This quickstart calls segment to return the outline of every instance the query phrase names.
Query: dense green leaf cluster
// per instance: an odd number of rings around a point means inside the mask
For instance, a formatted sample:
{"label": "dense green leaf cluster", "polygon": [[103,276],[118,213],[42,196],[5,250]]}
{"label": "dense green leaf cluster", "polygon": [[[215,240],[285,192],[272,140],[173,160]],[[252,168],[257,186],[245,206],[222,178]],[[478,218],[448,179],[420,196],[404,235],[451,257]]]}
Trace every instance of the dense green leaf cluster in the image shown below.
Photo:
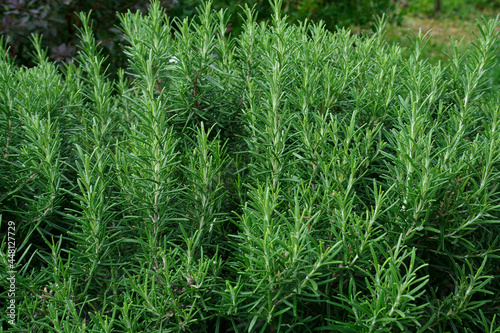
{"label": "dense green leaf cluster", "polygon": [[[257,23],[255,10],[245,8],[242,34],[235,38],[226,35],[228,17],[224,11],[212,12],[210,2],[204,3],[195,19],[178,21],[176,31],[156,0],[147,15],[128,13],[120,16],[129,64],[114,81],[109,79],[87,15],[81,15],[79,60],[60,70],[49,60],[38,37],[33,37],[35,68],[15,67],[4,48],[0,52],[0,192],[2,241],[0,266],[1,308],[6,309],[10,284],[7,227],[15,222],[16,254],[16,330],[34,332],[301,332],[324,331],[355,332],[498,332],[500,288],[499,240],[500,230],[500,94],[492,89],[488,74],[495,60],[498,20],[478,23],[478,39],[466,54],[452,53],[449,66],[431,65],[421,56],[427,36],[414,35],[410,58],[402,57],[403,48],[386,44],[384,34],[385,19],[379,19],[374,35],[359,37],[344,29],[332,34],[321,24],[289,24],[280,12],[281,0],[274,3],[271,24]],[[10,320],[2,310],[4,326]]]}

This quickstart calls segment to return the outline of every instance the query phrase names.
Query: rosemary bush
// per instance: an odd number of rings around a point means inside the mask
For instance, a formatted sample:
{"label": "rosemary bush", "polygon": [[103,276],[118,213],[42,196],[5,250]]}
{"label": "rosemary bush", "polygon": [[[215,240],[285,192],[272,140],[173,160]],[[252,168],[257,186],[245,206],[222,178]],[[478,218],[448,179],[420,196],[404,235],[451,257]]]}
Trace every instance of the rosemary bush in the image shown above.
{"label": "rosemary bush", "polygon": [[[456,44],[448,65],[431,65],[421,56],[428,36],[415,33],[409,58],[400,46],[389,46],[384,39],[385,19],[380,19],[373,35],[357,36],[344,29],[331,34],[322,23],[290,25],[280,13],[281,1],[272,3],[274,13],[270,24],[256,24],[256,10],[245,7],[243,32],[236,38],[225,35],[228,18],[225,11],[212,12],[210,2],[204,2],[195,19],[170,22],[157,1],[153,1],[148,15],[129,13],[120,16],[129,67],[119,71],[117,81],[110,80],[86,13],[81,15],[79,59],[60,70],[48,60],[39,37],[33,37],[35,68],[15,67],[4,46],[0,52],[0,144],[2,148],[0,191],[2,233],[13,220],[16,240],[16,319],[13,327],[3,310],[3,329],[33,332],[301,332],[324,331],[355,332],[499,332],[500,280],[499,248],[500,222],[500,95],[488,76],[495,64],[498,21],[479,21],[477,42],[463,55]],[[7,234],[2,235],[0,285],[9,290]],[[2,294],[2,310],[10,303],[5,290]]]}

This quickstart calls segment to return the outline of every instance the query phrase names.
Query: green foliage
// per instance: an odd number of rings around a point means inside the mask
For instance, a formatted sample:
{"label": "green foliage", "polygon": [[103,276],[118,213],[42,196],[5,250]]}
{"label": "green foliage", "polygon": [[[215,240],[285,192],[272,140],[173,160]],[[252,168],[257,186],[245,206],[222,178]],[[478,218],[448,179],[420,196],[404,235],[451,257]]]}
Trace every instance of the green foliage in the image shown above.
{"label": "green foliage", "polygon": [[[394,0],[380,0],[376,1],[364,0],[351,1],[347,0],[281,0],[282,13],[292,22],[303,21],[307,19],[317,21],[323,20],[327,28],[334,31],[337,27],[354,26],[367,26],[372,25],[374,16],[381,16],[384,14],[391,17],[397,15],[396,6]],[[237,14],[240,12],[240,8],[246,5],[251,8],[255,7],[259,9],[259,20],[270,20],[274,14],[273,1],[265,0],[252,0],[248,1],[236,0],[218,0],[213,3],[219,8],[228,8],[235,33],[239,33],[244,22],[243,18]]]}
{"label": "green foliage", "polygon": [[[107,54],[111,55],[110,63],[112,72],[115,73],[119,67],[125,65],[126,60],[118,45],[122,40],[116,25],[120,23],[115,13],[121,13],[131,10],[147,11],[149,0],[88,0],[82,1],[78,0],[57,0],[53,1],[37,0],[26,1],[22,0],[6,0],[1,2],[0,11],[0,33],[6,37],[10,48],[10,55],[14,57],[17,64],[26,65],[32,65],[29,53],[31,47],[30,38],[31,34],[43,34],[43,48],[48,47],[48,56],[56,62],[69,62],[75,57],[79,41],[77,30],[82,24],[78,17],[78,13],[92,11],[92,18],[97,38]],[[172,10],[172,14],[182,15],[183,13],[177,9],[174,0],[163,0],[161,4]],[[186,3],[184,7],[188,7]]]}
{"label": "green foliage", "polygon": [[[107,63],[110,67],[110,74],[116,76],[118,69],[125,66],[127,61],[120,46],[124,39],[117,27],[120,23],[115,13],[123,13],[128,10],[146,13],[149,7],[149,1],[145,0],[58,0],[54,1],[34,0],[29,1],[19,0],[6,0],[0,4],[0,33],[7,37],[10,53],[18,65],[33,65],[28,53],[31,47],[30,34],[43,34],[42,47],[48,47],[48,55],[53,61],[69,63],[76,55],[80,41],[77,32],[84,24],[79,18],[79,13],[92,11],[92,20],[96,37],[108,58]],[[365,0],[352,1],[348,0],[337,1],[313,0],[284,0],[283,12],[293,21],[308,19],[324,20],[328,28],[334,30],[336,26],[367,25],[372,24],[374,15],[393,15],[395,8],[392,0],[375,1]],[[251,7],[255,6],[259,7],[259,20],[269,20],[273,12],[269,0],[236,1],[214,0],[214,8],[228,10],[229,25],[224,28],[239,35],[243,21],[239,15],[241,6],[247,5]],[[182,19],[196,16],[199,0],[161,0],[161,4],[168,16]]]}
{"label": "green foliage", "polygon": [[[408,7],[403,11],[405,11],[419,15],[426,15],[437,14],[445,16],[453,16],[457,15],[461,17],[474,17],[477,12],[483,10],[494,10],[500,7],[500,0],[440,0],[440,7],[438,7],[438,0],[414,0],[412,1],[408,1]],[[435,11],[438,9],[439,13]]]}
{"label": "green foliage", "polygon": [[[203,2],[195,19],[170,19],[156,0],[147,15],[129,12],[119,16],[128,64],[113,80],[92,30],[90,16],[81,13],[79,32],[81,43],[77,61],[60,68],[50,61],[39,37],[33,37],[35,67],[17,67],[9,57],[4,41],[0,53],[0,193],[2,233],[10,220],[16,225],[16,327],[11,330],[42,332],[174,332],[296,332],[329,331],[353,332],[434,331],[498,332],[500,224],[500,94],[493,87],[491,72],[496,60],[499,20],[479,21],[477,42],[462,55],[456,45],[448,66],[430,64],[423,56],[427,35],[414,34],[409,58],[403,57],[404,48],[387,44],[384,37],[385,18],[378,19],[374,35],[358,36],[343,28],[332,34],[323,23],[294,25],[283,17],[279,1],[274,2],[271,23],[258,23],[256,10],[246,7],[240,36],[227,36],[227,11],[212,11],[212,2]],[[0,279],[2,308],[6,309],[9,264],[7,234],[2,238]]]}

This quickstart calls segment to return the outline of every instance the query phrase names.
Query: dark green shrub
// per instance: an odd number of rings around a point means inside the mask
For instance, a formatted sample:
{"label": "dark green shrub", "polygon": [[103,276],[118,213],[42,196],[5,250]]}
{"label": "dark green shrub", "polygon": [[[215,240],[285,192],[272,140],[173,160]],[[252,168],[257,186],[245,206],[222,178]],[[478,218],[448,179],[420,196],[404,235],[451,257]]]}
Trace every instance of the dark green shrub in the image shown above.
{"label": "dark green shrub", "polygon": [[[204,4],[196,20],[180,21],[176,32],[156,1],[147,16],[130,13],[120,16],[129,66],[114,80],[108,79],[87,15],[81,15],[79,60],[59,69],[49,60],[39,38],[34,38],[36,67],[15,67],[4,47],[0,53],[0,190],[2,242],[0,280],[3,310],[14,299],[16,307],[15,330],[34,332],[160,332],[169,331],[216,332],[292,332],[333,331],[348,332],[437,331],[497,332],[500,293],[499,264],[500,97],[488,78],[496,50],[498,21],[481,21],[477,41],[465,55],[453,54],[449,66],[431,65],[421,56],[427,36],[415,35],[410,58],[404,58],[400,47],[387,45],[384,39],[384,20],[379,20],[374,36],[355,37],[347,30],[329,33],[322,24],[289,25],[282,17],[278,0],[271,24],[256,24],[256,13],[247,8],[242,33],[238,38],[226,36],[227,17]],[[11,277],[15,277],[15,297],[9,295]],[[13,248],[8,237],[15,239],[16,257],[9,256]],[[7,311],[2,312],[4,328],[9,327]]]}

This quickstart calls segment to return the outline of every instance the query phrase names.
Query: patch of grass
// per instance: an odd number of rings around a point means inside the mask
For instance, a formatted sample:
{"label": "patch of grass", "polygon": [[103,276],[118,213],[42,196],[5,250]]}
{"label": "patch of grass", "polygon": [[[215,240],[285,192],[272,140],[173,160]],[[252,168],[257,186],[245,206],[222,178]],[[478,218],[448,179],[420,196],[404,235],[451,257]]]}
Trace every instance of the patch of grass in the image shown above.
{"label": "patch of grass", "polygon": [[[390,24],[387,29],[386,37],[391,44],[396,44],[411,49],[411,42],[407,36],[412,37],[414,32],[417,35],[420,29],[423,34],[428,34],[429,41],[423,52],[424,57],[428,58],[431,63],[447,62],[449,58],[448,55],[453,53],[451,38],[457,43],[461,42],[458,49],[460,53],[465,52],[476,38],[474,34],[476,30],[477,18],[484,17],[492,20],[500,13],[500,9],[488,8],[474,8],[470,6],[459,6],[459,1],[455,1],[455,6],[443,8],[443,11],[434,15],[433,12],[425,9],[431,5],[424,1],[413,2],[407,10],[409,14],[405,15],[401,22]],[[455,10],[448,10],[453,7]],[[460,16],[457,12],[463,13]]]}

